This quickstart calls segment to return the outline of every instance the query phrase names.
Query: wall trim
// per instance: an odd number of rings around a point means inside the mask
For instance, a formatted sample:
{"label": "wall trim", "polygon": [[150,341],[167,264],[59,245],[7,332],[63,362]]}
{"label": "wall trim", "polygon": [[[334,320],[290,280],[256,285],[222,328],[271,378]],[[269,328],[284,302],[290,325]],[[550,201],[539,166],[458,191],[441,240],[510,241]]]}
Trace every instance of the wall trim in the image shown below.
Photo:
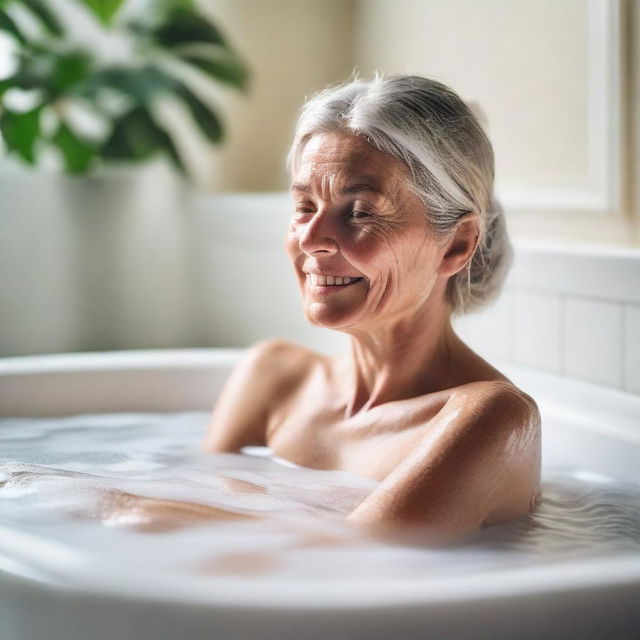
{"label": "wall trim", "polygon": [[566,187],[553,187],[529,188],[514,186],[503,186],[497,190],[497,195],[508,211],[516,214],[545,211],[554,211],[581,214],[587,212],[604,217],[622,215],[622,147],[623,119],[621,99],[622,91],[621,0],[588,0],[587,21],[588,94],[587,99],[588,121],[588,170],[587,183]]}
{"label": "wall trim", "polygon": [[523,242],[514,242],[514,263],[504,286],[519,290],[528,289],[555,293],[619,303],[640,304],[640,249],[609,246],[602,246]]}

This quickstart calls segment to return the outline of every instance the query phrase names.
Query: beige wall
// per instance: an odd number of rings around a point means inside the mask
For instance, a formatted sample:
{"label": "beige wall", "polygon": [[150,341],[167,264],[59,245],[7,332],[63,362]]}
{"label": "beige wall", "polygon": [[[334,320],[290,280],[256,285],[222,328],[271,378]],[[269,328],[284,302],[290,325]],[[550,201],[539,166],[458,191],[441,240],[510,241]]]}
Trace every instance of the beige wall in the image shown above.
{"label": "beige wall", "polygon": [[586,13],[583,0],[484,0],[477,2],[466,0],[366,0],[358,4],[357,62],[367,76],[376,69],[389,73],[413,73],[438,79],[451,86],[465,99],[479,103],[488,117],[488,126],[496,154],[497,181],[527,188],[554,182],[572,184],[583,180],[587,169],[587,117],[583,107],[586,90]]}
{"label": "beige wall", "polygon": [[[515,236],[629,244],[640,242],[640,189],[638,182],[640,148],[639,81],[640,0],[425,0],[201,0],[202,5],[230,36],[253,70],[254,82],[248,97],[216,89],[211,96],[220,104],[228,129],[228,142],[218,150],[206,146],[184,125],[181,143],[189,152],[192,169],[202,187],[215,191],[272,191],[287,187],[284,160],[297,113],[305,97],[333,82],[346,80],[355,67],[366,77],[376,70],[385,73],[416,73],[440,79],[483,110],[496,153],[496,187],[508,213],[511,230]],[[614,23],[619,15],[619,38]]]}
{"label": "beige wall", "polygon": [[629,27],[627,31],[627,37],[629,56],[629,63],[628,72],[630,80],[628,98],[630,122],[630,140],[628,160],[629,164],[629,187],[631,208],[635,224],[635,242],[640,246],[640,0],[632,0],[630,6]]}
{"label": "beige wall", "polygon": [[221,149],[212,153],[197,140],[191,141],[198,160],[193,165],[200,184],[215,191],[267,191],[284,189],[288,186],[284,163],[296,116],[306,96],[331,83],[346,79],[352,71],[353,3],[349,0],[201,0],[200,4],[228,35],[230,41],[247,60],[252,71],[253,80],[249,94],[245,96],[228,91],[218,92],[212,97],[220,104],[227,125],[228,143]]}
{"label": "beige wall", "polygon": [[458,91],[466,99],[480,104],[488,122],[488,128],[496,153],[496,191],[505,206],[513,235],[548,240],[561,239],[632,244],[638,224],[629,195],[629,178],[634,174],[629,164],[630,130],[626,117],[629,97],[629,63],[632,43],[627,32],[631,9],[625,0],[481,0],[359,0],[356,13],[356,61],[366,74],[375,69],[389,73],[414,73],[438,78]]}
{"label": "beige wall", "polygon": [[385,73],[416,73],[438,78],[481,106],[496,153],[498,193],[508,214],[510,228],[514,236],[640,245],[640,0],[372,0],[198,0],[249,63],[253,78],[248,96],[222,87],[195,83],[203,97],[217,104],[226,126],[227,140],[223,147],[212,147],[202,140],[187,116],[174,105],[163,106],[196,182],[202,189],[215,192],[280,191],[288,186],[284,163],[296,116],[306,97],[332,83],[347,80],[356,67],[365,77],[375,70]]}

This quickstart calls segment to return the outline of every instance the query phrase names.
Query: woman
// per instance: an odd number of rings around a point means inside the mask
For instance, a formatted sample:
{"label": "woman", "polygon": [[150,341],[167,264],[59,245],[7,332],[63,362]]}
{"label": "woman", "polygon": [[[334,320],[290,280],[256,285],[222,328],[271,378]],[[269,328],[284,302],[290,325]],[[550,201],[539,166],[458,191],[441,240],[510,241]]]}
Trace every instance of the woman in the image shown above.
{"label": "woman", "polygon": [[246,445],[267,445],[280,456],[307,467],[346,470],[380,480],[375,490],[349,515],[347,520],[375,531],[415,524],[435,540],[449,540],[486,525],[510,520],[531,511],[540,483],[540,419],[536,403],[461,341],[452,328],[451,316],[476,309],[496,299],[512,258],[503,213],[493,198],[494,164],[492,146],[469,108],[452,90],[435,81],[414,75],[353,82],[323,91],[308,102],[301,112],[289,158],[295,208],[285,246],[298,280],[307,319],[314,324],[350,334],[351,354],[332,358],[294,344],[272,339],[255,345],[231,376],[214,410],[205,446],[211,452],[234,452]]}

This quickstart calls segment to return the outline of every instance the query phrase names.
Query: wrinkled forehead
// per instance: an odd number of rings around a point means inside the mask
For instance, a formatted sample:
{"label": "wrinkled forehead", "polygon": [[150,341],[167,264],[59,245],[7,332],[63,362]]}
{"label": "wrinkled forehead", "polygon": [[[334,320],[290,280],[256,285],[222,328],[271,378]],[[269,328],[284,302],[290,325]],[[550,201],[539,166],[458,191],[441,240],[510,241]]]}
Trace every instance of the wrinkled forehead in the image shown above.
{"label": "wrinkled forehead", "polygon": [[392,194],[407,183],[408,172],[403,163],[396,158],[375,148],[360,136],[344,133],[319,133],[310,137],[299,151],[298,160],[292,172],[292,186],[334,191],[346,188],[355,183],[368,185],[382,193]]}

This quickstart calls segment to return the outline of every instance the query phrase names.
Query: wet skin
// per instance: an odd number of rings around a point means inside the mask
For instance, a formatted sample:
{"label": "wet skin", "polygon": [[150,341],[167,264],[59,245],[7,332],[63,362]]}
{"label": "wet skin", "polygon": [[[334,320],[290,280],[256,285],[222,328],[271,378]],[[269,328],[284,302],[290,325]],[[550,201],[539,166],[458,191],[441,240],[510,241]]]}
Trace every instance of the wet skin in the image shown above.
{"label": "wet skin", "polygon": [[[485,525],[509,520],[530,512],[538,489],[540,472],[540,416],[535,402],[460,340],[453,330],[445,290],[450,277],[465,267],[474,250],[478,234],[477,215],[469,213],[449,236],[437,238],[426,225],[424,205],[407,186],[407,170],[402,162],[373,148],[361,137],[334,133],[317,134],[307,142],[294,169],[291,190],[295,208],[285,245],[300,287],[305,315],[311,323],[350,334],[352,351],[345,357],[328,357],[291,343],[273,340],[254,345],[229,379],[214,410],[204,448],[210,451],[236,451],[249,444],[270,446],[276,454],[310,468],[343,469],[380,480],[378,486],[347,518],[368,531],[390,531],[409,525],[434,542],[449,541]],[[347,285],[316,285],[309,274],[358,278]]]}

